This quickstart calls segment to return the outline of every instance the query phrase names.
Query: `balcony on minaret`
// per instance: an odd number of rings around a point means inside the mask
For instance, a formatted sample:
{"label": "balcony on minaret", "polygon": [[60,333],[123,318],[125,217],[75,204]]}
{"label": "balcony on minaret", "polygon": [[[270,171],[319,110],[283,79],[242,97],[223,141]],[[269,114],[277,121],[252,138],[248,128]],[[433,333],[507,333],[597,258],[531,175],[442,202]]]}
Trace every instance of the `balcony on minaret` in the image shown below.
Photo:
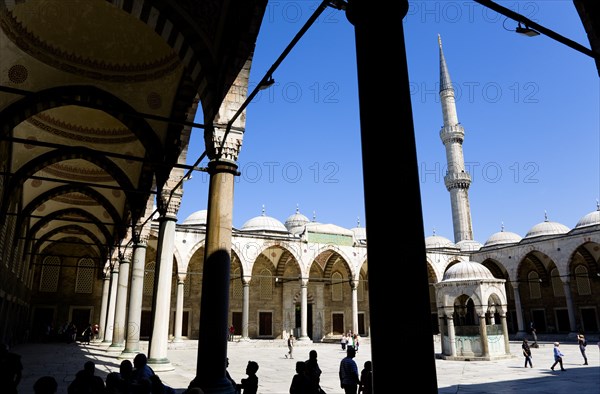
{"label": "balcony on minaret", "polygon": [[471,178],[469,172],[464,172],[451,173],[445,174],[444,180],[447,190],[455,189],[457,188],[464,189],[468,189],[471,183]]}
{"label": "balcony on minaret", "polygon": [[462,144],[464,137],[464,127],[460,124],[456,124],[454,125],[446,125],[441,128],[440,133],[440,137],[443,143],[445,144],[449,142],[457,142]]}

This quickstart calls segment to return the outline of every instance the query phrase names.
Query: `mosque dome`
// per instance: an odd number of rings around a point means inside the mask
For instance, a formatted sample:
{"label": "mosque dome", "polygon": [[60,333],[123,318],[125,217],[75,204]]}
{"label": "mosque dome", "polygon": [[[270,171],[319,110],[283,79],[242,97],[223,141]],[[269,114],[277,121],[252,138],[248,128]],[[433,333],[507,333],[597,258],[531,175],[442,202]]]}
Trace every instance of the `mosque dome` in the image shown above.
{"label": "mosque dome", "polygon": [[530,229],[527,233],[524,239],[527,239],[535,237],[553,235],[559,235],[568,233],[571,230],[566,226],[557,222],[549,221],[546,216],[545,221],[537,224]]}
{"label": "mosque dome", "polygon": [[426,249],[438,248],[451,247],[456,247],[456,245],[451,241],[449,239],[442,236],[437,235],[436,236],[434,232],[434,235],[426,237],[425,239],[425,243]]}
{"label": "mosque dome", "polygon": [[299,212],[299,208],[297,206],[296,212],[288,217],[285,222],[285,227],[290,233],[294,234],[298,234],[304,231],[305,225],[311,221],[304,215]]}
{"label": "mosque dome", "polygon": [[471,280],[478,279],[495,279],[490,270],[481,264],[476,262],[470,261],[464,261],[456,264],[452,266],[444,273],[442,281],[446,282],[449,281]]}
{"label": "mosque dome", "polygon": [[207,222],[207,210],[200,210],[193,213],[186,218],[182,223],[184,225],[201,225],[206,226]]}
{"label": "mosque dome", "polygon": [[461,251],[466,252],[473,252],[479,250],[483,245],[477,241],[473,240],[463,240],[456,243],[456,246],[460,248]]}
{"label": "mosque dome", "polygon": [[597,209],[594,211],[587,214],[580,219],[577,223],[575,227],[576,228],[586,227],[588,226],[599,225],[600,223],[600,205],[598,205]]}
{"label": "mosque dome", "polygon": [[485,247],[517,243],[521,241],[522,237],[517,234],[513,232],[503,230],[505,229],[503,225],[501,231],[495,233],[490,236],[487,240],[484,245]]}
{"label": "mosque dome", "polygon": [[245,222],[240,231],[256,231],[271,232],[288,233],[288,229],[278,220],[270,216],[266,216],[264,208],[263,209],[262,214],[249,220]]}

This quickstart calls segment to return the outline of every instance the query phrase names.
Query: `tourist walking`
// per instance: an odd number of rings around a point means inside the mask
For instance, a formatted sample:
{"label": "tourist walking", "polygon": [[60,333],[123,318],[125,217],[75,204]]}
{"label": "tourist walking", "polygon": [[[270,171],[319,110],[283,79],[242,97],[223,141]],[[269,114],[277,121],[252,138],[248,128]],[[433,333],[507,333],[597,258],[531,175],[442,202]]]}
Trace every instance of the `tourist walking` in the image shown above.
{"label": "tourist walking", "polygon": [[559,346],[559,342],[555,342],[553,352],[555,361],[551,367],[551,370],[555,371],[554,370],[555,366],[560,363],[561,371],[565,371],[564,367],[563,366],[563,361],[562,357],[564,357],[564,354],[560,351]]}
{"label": "tourist walking", "polygon": [[528,343],[527,339],[523,339],[522,346],[523,355],[525,358],[525,364],[524,366],[525,368],[529,365],[532,369],[532,355],[530,347]]}
{"label": "tourist walking", "polygon": [[358,373],[358,368],[354,358],[356,354],[354,347],[348,347],[346,357],[343,358],[340,363],[339,372],[340,385],[344,390],[345,394],[357,394],[357,390],[360,379]]}
{"label": "tourist walking", "polygon": [[290,334],[287,341],[288,351],[288,352],[285,356],[285,358],[293,359],[293,355],[294,343],[295,342],[293,334]]}

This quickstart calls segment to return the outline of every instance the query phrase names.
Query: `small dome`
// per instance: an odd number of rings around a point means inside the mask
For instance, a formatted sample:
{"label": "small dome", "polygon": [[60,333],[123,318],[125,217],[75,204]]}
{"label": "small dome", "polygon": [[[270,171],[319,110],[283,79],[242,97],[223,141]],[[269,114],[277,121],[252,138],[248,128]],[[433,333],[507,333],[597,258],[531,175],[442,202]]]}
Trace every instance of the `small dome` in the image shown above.
{"label": "small dome", "polygon": [[285,222],[285,226],[290,233],[294,234],[298,234],[304,231],[305,225],[311,221],[304,215],[299,212],[299,208],[297,206],[296,212],[288,217]]}
{"label": "small dome", "polygon": [[483,245],[480,243],[474,240],[462,240],[455,244],[459,247],[461,251],[468,252],[473,252],[479,250]]}
{"label": "small dome", "polygon": [[254,231],[275,232],[279,232],[288,233],[288,229],[278,220],[272,217],[265,215],[265,210],[263,206],[263,210],[261,216],[256,217],[249,220],[242,225],[241,231]]}
{"label": "small dome", "polygon": [[426,237],[425,239],[425,243],[426,249],[435,248],[452,247],[456,247],[456,245],[451,241],[447,238],[440,236],[434,234],[434,235]]}
{"label": "small dome", "polygon": [[576,225],[575,228],[585,227],[589,226],[598,225],[600,224],[600,206],[594,211],[589,213],[580,219]]}
{"label": "small dome", "polygon": [[443,281],[457,281],[462,280],[485,279],[495,279],[490,270],[481,264],[476,262],[470,261],[464,261],[456,264],[452,266],[444,273],[443,277]]}
{"label": "small dome", "polygon": [[207,222],[207,210],[201,210],[193,213],[186,218],[182,223],[184,225],[201,225],[206,226]]}
{"label": "small dome", "polygon": [[484,245],[485,247],[500,245],[517,243],[521,241],[522,237],[517,234],[513,232],[508,231],[504,231],[504,229],[502,226],[502,230],[491,235],[487,240]]}
{"label": "small dome", "polygon": [[548,222],[547,215],[545,221],[537,224],[530,229],[526,234],[525,239],[530,238],[542,236],[566,234],[571,230],[566,226],[557,222],[549,221]]}

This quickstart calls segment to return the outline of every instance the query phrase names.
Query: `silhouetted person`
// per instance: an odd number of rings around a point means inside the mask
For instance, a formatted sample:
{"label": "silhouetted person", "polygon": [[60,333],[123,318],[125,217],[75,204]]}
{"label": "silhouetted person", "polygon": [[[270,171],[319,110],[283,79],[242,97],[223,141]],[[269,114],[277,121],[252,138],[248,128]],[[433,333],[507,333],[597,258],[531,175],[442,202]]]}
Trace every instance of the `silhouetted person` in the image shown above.
{"label": "silhouetted person", "polygon": [[318,394],[320,391],[320,377],[322,372],[318,364],[317,357],[317,351],[312,349],[309,353],[309,359],[305,361],[306,367],[306,374],[310,382],[310,393]]}
{"label": "silhouetted person", "polygon": [[84,362],[84,368],[77,373],[75,378],[68,387],[67,394],[102,394],[105,390],[105,385],[104,380],[100,377],[95,375],[95,363],[91,361]]}
{"label": "silhouetted person", "polygon": [[363,370],[361,371],[360,380],[358,391],[358,393],[367,394],[372,394],[373,391],[372,386],[372,361],[365,361]]}
{"label": "silhouetted person", "polygon": [[226,358],[226,377],[233,387],[236,393],[239,393],[240,391],[237,384],[234,379],[233,379],[229,373],[228,369],[229,365],[229,358]]}
{"label": "silhouetted person", "polygon": [[58,386],[57,382],[55,378],[51,376],[42,376],[34,383],[33,388],[35,394],[54,394],[57,392]]}
{"label": "silhouetted person", "polygon": [[8,345],[2,343],[0,346],[0,392],[8,394],[15,394],[18,392],[17,387],[21,381],[23,366],[21,362],[21,356],[15,353],[9,351]]}
{"label": "silhouetted person", "polygon": [[346,394],[357,394],[357,389],[359,382],[358,368],[356,363],[354,360],[355,355],[355,351],[354,347],[347,347],[347,356],[342,359],[340,363],[339,372],[340,385],[344,390]]}
{"label": "silhouetted person", "polygon": [[311,393],[311,386],[310,381],[306,373],[306,366],[305,362],[297,361],[295,368],[296,373],[293,378],[290,386],[289,393],[292,394],[307,394]]}
{"label": "silhouetted person", "polygon": [[253,361],[249,361],[246,368],[246,373],[248,377],[241,379],[241,384],[237,385],[238,389],[243,390],[242,393],[245,394],[256,394],[258,389],[258,378],[256,374],[259,368],[258,362]]}
{"label": "silhouetted person", "polygon": [[151,367],[147,366],[147,356],[142,353],[138,353],[134,358],[133,363],[134,369],[133,376],[136,381],[140,381],[143,379],[148,379],[155,374]]}

